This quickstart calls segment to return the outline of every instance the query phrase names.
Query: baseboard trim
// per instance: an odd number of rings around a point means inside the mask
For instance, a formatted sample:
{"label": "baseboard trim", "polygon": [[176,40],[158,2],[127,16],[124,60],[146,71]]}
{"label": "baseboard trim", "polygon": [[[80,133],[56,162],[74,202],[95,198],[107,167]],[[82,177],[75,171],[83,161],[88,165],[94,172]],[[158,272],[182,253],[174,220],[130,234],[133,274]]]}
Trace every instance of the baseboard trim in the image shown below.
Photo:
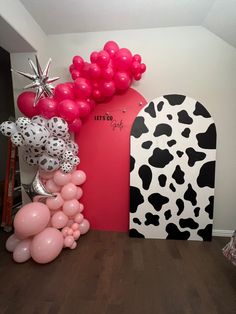
{"label": "baseboard trim", "polygon": [[213,236],[226,237],[231,237],[233,234],[234,230],[227,230],[213,229]]}

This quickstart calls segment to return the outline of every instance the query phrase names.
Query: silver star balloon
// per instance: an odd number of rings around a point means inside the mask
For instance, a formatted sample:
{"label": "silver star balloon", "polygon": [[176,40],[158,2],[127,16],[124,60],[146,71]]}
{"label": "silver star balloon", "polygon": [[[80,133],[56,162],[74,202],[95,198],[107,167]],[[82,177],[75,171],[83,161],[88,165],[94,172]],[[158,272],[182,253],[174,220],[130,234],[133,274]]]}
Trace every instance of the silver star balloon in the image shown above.
{"label": "silver star balloon", "polygon": [[36,61],[36,65],[31,59],[28,59],[29,64],[34,74],[26,73],[21,71],[13,70],[11,71],[14,71],[19,74],[31,80],[32,82],[24,87],[24,89],[33,88],[37,89],[36,90],[36,95],[34,103],[35,107],[38,101],[41,97],[46,97],[53,96],[53,92],[54,86],[50,83],[52,83],[60,78],[59,77],[55,77],[51,78],[48,76],[49,70],[51,63],[51,57],[48,61],[46,65],[44,70],[43,71],[39,63],[37,56],[35,56]]}
{"label": "silver star balloon", "polygon": [[32,201],[35,196],[39,196],[38,201],[42,201],[46,199],[48,197],[54,197],[56,196],[52,193],[46,190],[46,189],[39,177],[39,173],[38,170],[33,180],[30,184],[22,184],[23,187],[26,193]]}

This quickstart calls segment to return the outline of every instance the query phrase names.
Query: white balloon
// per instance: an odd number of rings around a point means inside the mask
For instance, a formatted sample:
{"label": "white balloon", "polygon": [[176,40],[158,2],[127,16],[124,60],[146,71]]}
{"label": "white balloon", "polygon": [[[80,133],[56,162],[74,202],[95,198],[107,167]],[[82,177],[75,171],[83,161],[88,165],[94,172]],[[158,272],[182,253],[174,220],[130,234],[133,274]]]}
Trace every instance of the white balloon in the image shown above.
{"label": "white balloon", "polygon": [[31,122],[36,123],[39,125],[44,126],[46,126],[47,120],[48,119],[46,119],[41,116],[37,115],[38,116],[35,116],[31,118]]}
{"label": "white balloon", "polygon": [[75,157],[71,160],[71,164],[74,166],[76,166],[80,164],[80,158],[77,156],[73,156]]}
{"label": "white balloon", "polygon": [[63,140],[67,143],[69,140],[70,142],[71,137],[70,133],[66,133],[63,137]]}
{"label": "white balloon", "polygon": [[40,147],[44,146],[47,142],[48,138],[49,138],[50,134],[46,127],[38,125],[38,124],[30,122],[32,123],[28,124],[26,128],[22,131],[22,135],[26,144],[30,146],[36,147]]}
{"label": "white balloon", "polygon": [[16,246],[13,252],[13,260],[16,262],[21,263],[25,262],[31,258],[30,248],[32,239],[24,239]]}
{"label": "white balloon", "polygon": [[18,131],[22,132],[21,131],[26,128],[27,125],[31,122],[29,118],[25,117],[19,117],[16,121],[15,123],[18,130]]}
{"label": "white balloon", "polygon": [[68,133],[68,126],[67,122],[63,119],[59,117],[54,117],[50,119],[49,119],[46,126],[50,132],[52,136],[63,137]]}
{"label": "white balloon", "polygon": [[61,156],[64,152],[66,148],[66,145],[63,139],[56,137],[50,137],[45,147],[46,151],[50,156],[55,157]]}
{"label": "white balloon", "polygon": [[74,158],[75,156],[72,151],[66,150],[63,154],[63,158],[62,156],[63,161],[67,162],[71,162]]}
{"label": "white balloon", "polygon": [[21,240],[16,237],[15,234],[12,234],[7,240],[5,245],[7,250],[10,252],[13,252],[15,248],[17,245]]}
{"label": "white balloon", "polygon": [[67,141],[67,150],[71,151],[75,154],[73,155],[77,155],[79,150],[79,148],[78,144],[73,141],[74,140],[71,140]]}
{"label": "white balloon", "polygon": [[73,170],[74,166],[69,162],[63,162],[61,165],[60,170],[61,168],[61,171],[65,173],[69,173]]}
{"label": "white balloon", "polygon": [[16,132],[11,136],[11,140],[14,145],[18,147],[20,147],[24,145],[24,140],[20,132]]}
{"label": "white balloon", "polygon": [[15,123],[11,121],[5,121],[1,124],[0,129],[1,133],[6,136],[10,137],[11,136],[18,131],[17,130]]}
{"label": "white balloon", "polygon": [[43,170],[50,172],[51,172],[60,168],[60,163],[58,158],[52,157],[44,153],[39,159],[39,167]]}

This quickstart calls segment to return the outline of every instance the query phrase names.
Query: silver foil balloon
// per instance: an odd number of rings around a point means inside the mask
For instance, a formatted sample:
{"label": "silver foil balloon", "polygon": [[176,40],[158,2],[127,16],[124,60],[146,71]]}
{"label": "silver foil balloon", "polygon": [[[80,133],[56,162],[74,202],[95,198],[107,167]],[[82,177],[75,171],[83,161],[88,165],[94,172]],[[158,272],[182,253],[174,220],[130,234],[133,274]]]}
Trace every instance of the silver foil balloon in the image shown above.
{"label": "silver foil balloon", "polygon": [[26,73],[21,71],[13,70],[11,71],[14,71],[19,74],[31,80],[32,82],[24,87],[24,89],[33,88],[37,89],[36,90],[36,95],[34,103],[35,106],[41,97],[46,97],[53,96],[53,91],[54,87],[51,83],[59,79],[59,77],[55,77],[51,78],[48,75],[49,70],[51,62],[51,57],[48,61],[46,65],[44,70],[43,71],[39,63],[37,56],[35,56],[36,61],[36,65],[31,59],[28,59],[29,64],[34,74]]}
{"label": "silver foil balloon", "polygon": [[33,180],[30,184],[22,184],[23,187],[26,193],[32,201],[35,196],[39,196],[38,199],[38,201],[43,201],[48,197],[54,197],[56,196],[52,193],[46,190],[46,189],[39,177],[39,173],[38,170]]}

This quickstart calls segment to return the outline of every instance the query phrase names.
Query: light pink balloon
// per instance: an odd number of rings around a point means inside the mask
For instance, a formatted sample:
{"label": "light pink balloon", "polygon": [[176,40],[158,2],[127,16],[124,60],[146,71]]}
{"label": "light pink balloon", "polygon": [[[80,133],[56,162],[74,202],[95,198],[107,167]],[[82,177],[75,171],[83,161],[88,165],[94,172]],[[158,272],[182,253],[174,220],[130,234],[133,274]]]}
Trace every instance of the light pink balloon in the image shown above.
{"label": "light pink balloon", "polygon": [[84,172],[81,170],[76,170],[73,174],[72,172],[71,178],[71,182],[76,185],[82,185],[86,180],[86,176],[85,172]]}
{"label": "light pink balloon", "polygon": [[60,253],[63,247],[63,243],[64,241],[62,233],[57,229],[53,228],[47,228],[41,232],[34,237],[31,244],[31,255],[34,261],[39,262],[37,263],[43,264],[48,263],[54,260]]}
{"label": "light pink balloon", "polygon": [[84,206],[81,202],[80,205],[80,210],[78,211],[82,212],[84,210]]}
{"label": "light pink balloon", "polygon": [[62,235],[65,237],[68,235],[69,226],[68,228],[67,226],[65,227],[61,230]]}
{"label": "light pink balloon", "polygon": [[63,205],[63,211],[66,215],[70,217],[71,216],[72,216],[76,215],[79,211],[80,205],[78,201],[79,200],[73,199],[71,200],[65,201]]}
{"label": "light pink balloon", "polygon": [[50,210],[57,210],[63,206],[64,202],[64,201],[61,196],[60,193],[55,193],[56,196],[54,197],[48,197],[46,201],[46,204]]}
{"label": "light pink balloon", "polygon": [[50,179],[54,176],[54,172],[48,172],[41,169],[39,171],[39,175],[41,179],[47,180]]}
{"label": "light pink balloon", "polygon": [[79,224],[77,223],[73,223],[71,227],[72,230],[74,231],[79,229]]}
{"label": "light pink balloon", "polygon": [[13,258],[15,262],[20,263],[21,263],[25,262],[31,258],[30,248],[31,246],[31,239],[26,239],[24,240],[23,240],[19,243],[18,244],[14,250],[13,254]]}
{"label": "light pink balloon", "polygon": [[75,240],[74,240],[73,236],[70,235],[68,236],[64,239],[64,245],[65,247],[69,247],[73,244]]}
{"label": "light pink balloon", "polygon": [[73,233],[73,236],[75,240],[78,240],[80,236],[80,231],[79,230],[75,230]]}
{"label": "light pink balloon", "polygon": [[[67,225],[69,228],[70,230],[71,228],[71,227],[74,222],[72,219],[69,219]],[[69,233],[69,230],[68,231]]]}
{"label": "light pink balloon", "polygon": [[50,180],[47,180],[46,184],[46,188],[49,192],[53,193],[60,192],[61,188],[61,187],[56,184],[53,179],[48,179]]}
{"label": "light pink balloon", "polygon": [[66,185],[62,187],[61,191],[61,195],[63,199],[67,201],[67,200],[71,200],[76,198],[77,193],[77,189],[76,185],[73,184],[73,183],[70,183],[66,184]]}
{"label": "light pink balloon", "polygon": [[90,224],[88,220],[86,219],[84,219],[79,225],[79,230],[81,234],[82,235],[86,233],[87,233],[90,228]]}
{"label": "light pink balloon", "polygon": [[79,187],[77,187],[77,192],[76,199],[78,200],[82,197],[83,193],[83,190]]}
{"label": "light pink balloon", "polygon": [[84,216],[80,213],[76,214],[76,216],[74,217],[74,221],[79,224],[84,220]]}
{"label": "light pink balloon", "polygon": [[75,249],[77,246],[77,244],[75,240],[70,247],[70,249]]}
{"label": "light pink balloon", "polygon": [[68,217],[61,211],[57,211],[52,217],[51,219],[51,223],[54,228],[60,229],[66,226],[66,225],[68,221]]}
{"label": "light pink balloon", "polygon": [[17,238],[15,234],[13,234],[7,239],[6,244],[6,248],[9,252],[13,252],[16,247],[20,242],[21,240]]}
{"label": "light pink balloon", "polygon": [[58,185],[60,186],[64,186],[65,185],[71,181],[71,175],[72,174],[68,173],[69,174],[63,173],[59,170],[57,170],[54,175],[53,178],[54,182]]}
{"label": "light pink balloon", "polygon": [[17,234],[24,237],[28,237],[36,234],[42,231],[47,225],[49,221],[50,217],[50,212],[48,208],[45,204],[38,202],[32,202],[22,207],[17,213],[14,220],[14,224],[15,230]]}
{"label": "light pink balloon", "polygon": [[73,230],[70,228],[69,227],[67,234],[69,235],[73,235]]}

